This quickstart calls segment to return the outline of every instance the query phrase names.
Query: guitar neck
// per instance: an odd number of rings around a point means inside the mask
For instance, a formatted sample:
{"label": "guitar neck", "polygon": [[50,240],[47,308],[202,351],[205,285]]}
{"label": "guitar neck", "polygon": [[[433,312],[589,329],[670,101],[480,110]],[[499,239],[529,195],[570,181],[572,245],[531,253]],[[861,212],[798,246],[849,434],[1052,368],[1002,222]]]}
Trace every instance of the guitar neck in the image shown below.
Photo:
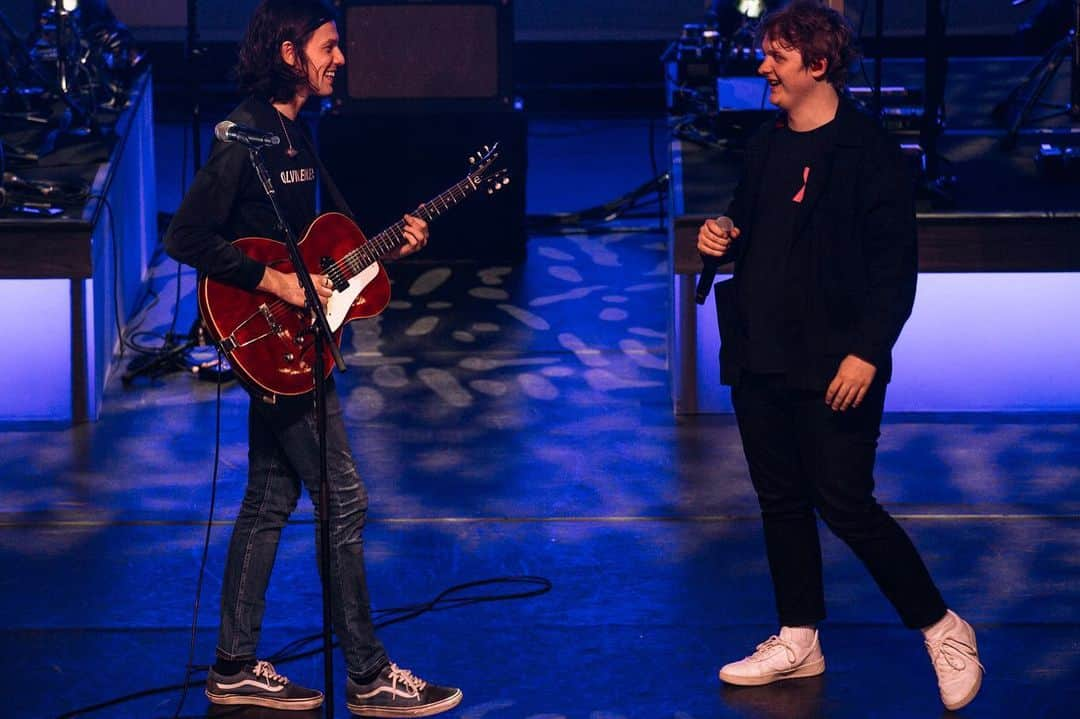
{"label": "guitar neck", "polygon": [[[384,258],[399,248],[408,243],[404,233],[405,223],[403,218],[375,236],[362,246],[348,253],[341,261],[347,278],[351,278],[373,263]],[[479,181],[468,176],[443,192],[416,208],[411,214],[430,223],[473,193],[479,185]]]}

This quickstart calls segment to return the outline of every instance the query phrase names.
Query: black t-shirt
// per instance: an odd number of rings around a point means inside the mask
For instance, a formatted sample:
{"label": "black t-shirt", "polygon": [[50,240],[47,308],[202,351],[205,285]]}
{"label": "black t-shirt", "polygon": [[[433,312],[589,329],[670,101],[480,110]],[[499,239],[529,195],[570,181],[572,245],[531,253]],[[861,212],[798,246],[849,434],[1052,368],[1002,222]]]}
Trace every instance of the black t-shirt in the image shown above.
{"label": "black t-shirt", "polygon": [[790,304],[785,302],[786,283],[796,281],[802,276],[804,268],[789,266],[791,245],[794,238],[796,217],[810,176],[819,166],[825,150],[832,141],[834,121],[809,132],[797,132],[785,127],[776,133],[770,146],[763,176],[760,197],[752,223],[746,258],[740,267],[744,277],[740,284],[748,336],[746,370],[762,373],[781,373],[786,371],[783,339],[786,328],[800,318],[792,315]]}
{"label": "black t-shirt", "polygon": [[[252,166],[247,149],[238,143],[215,142],[206,163],[199,171],[170,224],[165,240],[169,255],[213,279],[247,289],[254,289],[262,279],[263,265],[247,257],[230,244],[234,239],[252,236],[283,240],[274,211]],[[305,128],[283,116],[267,102],[249,97],[229,115],[229,119],[240,124],[276,133],[282,143],[262,151],[282,212],[299,240],[316,215],[316,190],[318,167]]]}

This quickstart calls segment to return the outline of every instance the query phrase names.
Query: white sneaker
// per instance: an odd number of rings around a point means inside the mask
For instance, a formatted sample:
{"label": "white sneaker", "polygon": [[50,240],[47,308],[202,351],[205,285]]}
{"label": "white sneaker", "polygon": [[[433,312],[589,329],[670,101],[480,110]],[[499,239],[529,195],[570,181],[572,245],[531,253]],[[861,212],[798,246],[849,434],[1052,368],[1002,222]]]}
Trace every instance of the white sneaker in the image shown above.
{"label": "white sneaker", "polygon": [[949,609],[946,616],[953,621],[943,636],[935,640],[926,639],[925,643],[937,677],[941,698],[945,707],[950,710],[957,710],[969,704],[975,697],[980,689],[984,668],[979,660],[974,630],[971,626]]}
{"label": "white sneaker", "polygon": [[757,646],[753,654],[741,660],[723,666],[719,673],[719,678],[726,683],[742,686],[760,686],[784,679],[817,676],[825,672],[825,663],[818,639],[818,634],[815,629],[810,647],[803,647],[774,635]]}

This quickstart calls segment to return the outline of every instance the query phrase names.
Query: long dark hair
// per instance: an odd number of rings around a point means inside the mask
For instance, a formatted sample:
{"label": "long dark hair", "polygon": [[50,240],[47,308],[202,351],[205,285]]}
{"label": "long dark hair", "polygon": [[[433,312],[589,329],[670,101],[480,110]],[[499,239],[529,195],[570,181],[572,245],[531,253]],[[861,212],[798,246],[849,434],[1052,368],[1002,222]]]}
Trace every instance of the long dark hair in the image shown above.
{"label": "long dark hair", "polygon": [[794,48],[800,52],[804,66],[808,69],[819,60],[827,60],[825,79],[840,93],[844,90],[849,67],[859,55],[853,43],[853,31],[842,14],[821,4],[820,0],[794,0],[789,5],[766,16],[759,28],[759,40],[767,39],[789,49]]}
{"label": "long dark hair", "polygon": [[[252,16],[239,49],[239,60],[235,71],[242,91],[272,102],[286,102],[294,97],[299,86],[307,82],[308,59],[302,50],[318,26],[337,19],[334,10],[322,0],[262,0]],[[281,45],[290,40],[295,46],[299,67],[290,66],[281,58]]]}

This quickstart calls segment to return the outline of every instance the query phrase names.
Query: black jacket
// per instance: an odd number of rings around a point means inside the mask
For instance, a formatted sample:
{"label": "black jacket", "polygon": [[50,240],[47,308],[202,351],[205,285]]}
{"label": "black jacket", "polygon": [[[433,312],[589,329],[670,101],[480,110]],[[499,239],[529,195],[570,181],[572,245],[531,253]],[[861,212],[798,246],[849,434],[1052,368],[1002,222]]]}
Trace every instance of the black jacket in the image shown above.
{"label": "black jacket", "polygon": [[[835,140],[826,151],[820,171],[812,173],[799,209],[786,265],[784,305],[787,317],[783,340],[789,384],[814,390],[827,388],[844,356],[853,354],[877,366],[876,382],[889,382],[892,367],[891,350],[913,306],[917,273],[917,243],[912,179],[897,145],[874,120],[842,98],[836,117]],[[774,133],[785,125],[783,115],[762,127],[748,143],[743,174],[727,213],[742,232],[726,258],[734,261],[734,278],[717,284],[715,294],[721,338],[721,382],[736,385],[745,355],[746,337],[744,308],[740,307],[740,267],[752,238],[755,213],[770,211],[760,198],[761,183]]]}

